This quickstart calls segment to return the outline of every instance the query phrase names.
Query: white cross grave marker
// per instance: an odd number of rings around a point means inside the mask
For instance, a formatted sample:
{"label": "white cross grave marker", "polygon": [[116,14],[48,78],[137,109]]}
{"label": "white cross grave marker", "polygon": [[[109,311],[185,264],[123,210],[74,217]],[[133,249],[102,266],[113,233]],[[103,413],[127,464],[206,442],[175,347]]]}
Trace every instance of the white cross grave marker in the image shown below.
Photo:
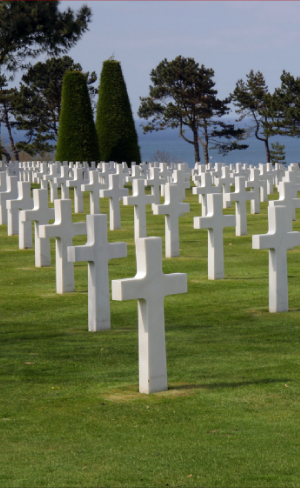
{"label": "white cross grave marker", "polygon": [[67,166],[63,165],[61,168],[61,172],[60,176],[54,178],[54,181],[61,190],[61,199],[69,199],[69,188],[67,185],[67,181],[71,180],[72,178],[72,170]]}
{"label": "white cross grave marker", "polygon": [[295,246],[300,246],[300,232],[288,231],[286,224],[286,210],[284,206],[273,206],[271,201],[268,208],[268,224],[269,226],[268,233],[263,235],[252,235],[252,249],[269,249],[269,312],[279,312],[288,311],[288,290],[287,267],[287,250],[291,249]]}
{"label": "white cross grave marker", "polygon": [[236,201],[236,236],[240,236],[247,235],[247,201],[253,199],[254,199],[254,191],[247,191],[245,187],[245,177],[239,176],[235,178],[235,192],[229,193],[226,194],[226,199],[231,202]]}
{"label": "white cross grave marker", "polygon": [[72,205],[70,199],[60,200],[54,200],[55,220],[54,224],[42,225],[39,226],[39,236],[42,238],[49,238],[54,237],[56,246],[56,292],[60,294],[75,291],[74,272],[74,268],[73,263],[69,262],[67,258],[67,247],[72,245],[73,236],[86,235],[86,222],[82,222],[74,223],[72,220]]}
{"label": "white cross grave marker", "polygon": [[221,186],[222,190],[223,200],[223,209],[230,208],[231,206],[231,202],[227,201],[226,198],[226,193],[230,193],[230,187],[233,179],[230,174],[230,170],[228,166],[223,166],[221,169],[221,177],[215,177],[215,182],[216,186]]}
{"label": "white cross grave marker", "polygon": [[66,184],[69,188],[73,187],[74,189],[74,212],[77,213],[83,213],[84,211],[84,206],[82,188],[81,190],[82,185],[88,183],[88,181],[84,180],[83,177],[83,168],[81,168],[75,167],[73,171],[74,171],[74,176],[73,180],[67,180]]}
{"label": "white cross grave marker", "polygon": [[60,176],[58,172],[59,166],[56,161],[55,163],[51,164],[49,170],[50,168],[50,170],[49,174],[43,176],[43,180],[45,180],[49,182],[50,190],[50,201],[53,203],[56,198],[57,200],[57,184],[55,181],[56,178]]}
{"label": "white cross grave marker", "polygon": [[296,221],[296,216],[295,209],[300,207],[300,198],[294,198],[295,192],[295,184],[289,181],[281,181],[278,186],[279,194],[279,200],[273,200],[272,203],[273,206],[285,206],[286,210],[286,217],[287,221],[286,223],[287,231],[292,231],[292,221]]}
{"label": "white cross grave marker", "polygon": [[108,262],[110,259],[127,257],[127,244],[122,242],[112,243],[108,243],[107,238],[107,214],[92,214],[86,216],[87,228],[87,243],[82,246],[76,246],[68,247],[68,261],[75,262],[88,261],[88,330],[94,332],[107,329],[110,329],[110,304],[109,283]]}
{"label": "white cross grave marker", "polygon": [[100,182],[99,172],[98,170],[94,170],[89,172],[89,183],[84,184],[81,186],[81,190],[90,192],[90,214],[100,214],[100,190],[108,187],[105,184]]}
{"label": "white cross grave marker", "polygon": [[6,182],[7,188],[5,191],[1,191],[0,194],[0,225],[7,224],[7,213],[6,202],[11,199],[16,199],[18,196],[18,185],[17,187],[18,177],[16,176],[9,176],[7,173]]}
{"label": "white cross grave marker", "polygon": [[31,196],[31,183],[29,182],[18,181],[18,199],[9,200],[7,201],[8,223],[8,235],[19,235],[19,249],[27,249],[32,248],[32,230],[31,223],[27,222],[21,221],[20,216],[20,210],[25,210],[33,208],[33,200]]}
{"label": "white cross grave marker", "polygon": [[108,189],[100,190],[100,198],[107,197],[109,198],[110,222],[110,230],[114,230],[121,229],[120,203],[120,198],[128,195],[129,191],[127,188],[120,188],[119,175],[117,174],[109,174],[109,185]]}
{"label": "white cross grave marker", "polygon": [[190,207],[188,203],[183,203],[179,201],[178,192],[178,188],[176,184],[167,183],[165,186],[165,200],[164,204],[153,204],[152,208],[154,215],[165,215],[165,257],[176,257],[180,255],[179,242],[179,223],[178,221],[179,217],[190,211]]}
{"label": "white cross grave marker", "polygon": [[251,214],[259,214],[260,212],[260,193],[261,181],[259,180],[260,172],[258,168],[251,168],[250,171],[250,177],[249,181],[246,181],[246,187],[248,188],[252,188],[254,193],[254,197],[251,201]]}
{"label": "white cross grave marker", "polygon": [[150,185],[151,187],[151,193],[154,197],[154,203],[156,204],[160,204],[160,192],[159,190],[161,182],[160,177],[159,175],[160,171],[158,167],[150,167],[149,172],[149,177],[146,181],[146,185]]}
{"label": "white cross grave marker", "polygon": [[187,292],[187,277],[185,273],[164,274],[162,270],[162,241],[160,237],[137,238],[136,245],[137,275],[133,278],[112,281],[112,300],[125,300],[138,299],[138,330],[139,352],[139,391],[146,394],[167,390],[167,374],[164,317],[164,296]]}
{"label": "white cross grave marker", "polygon": [[221,187],[213,186],[212,181],[212,177],[210,173],[206,172],[202,174],[201,179],[201,185],[196,187],[192,187],[192,193],[194,194],[198,194],[199,196],[199,203],[201,203],[201,206],[202,216],[205,216],[207,213],[207,194],[216,193],[221,193]]}
{"label": "white cross grave marker", "polygon": [[123,197],[123,205],[134,205],[134,238],[147,237],[146,216],[146,204],[153,204],[155,201],[154,195],[145,195],[145,188],[144,179],[134,179],[132,182],[132,189],[133,191],[132,196],[127,196]]}
{"label": "white cross grave marker", "polygon": [[34,205],[32,210],[24,210],[20,212],[20,221],[34,222],[35,246],[35,266],[40,267],[51,266],[50,238],[40,238],[39,233],[39,225],[48,224],[50,220],[54,219],[54,208],[48,208],[48,189],[33,189],[33,199]]}
{"label": "white cross grave marker", "polygon": [[208,202],[208,214],[204,217],[194,217],[194,229],[201,229],[208,228],[208,279],[215,280],[224,278],[224,257],[223,234],[224,227],[228,227],[235,226],[236,220],[235,215],[223,215],[222,206],[222,194],[210,194],[207,196]]}

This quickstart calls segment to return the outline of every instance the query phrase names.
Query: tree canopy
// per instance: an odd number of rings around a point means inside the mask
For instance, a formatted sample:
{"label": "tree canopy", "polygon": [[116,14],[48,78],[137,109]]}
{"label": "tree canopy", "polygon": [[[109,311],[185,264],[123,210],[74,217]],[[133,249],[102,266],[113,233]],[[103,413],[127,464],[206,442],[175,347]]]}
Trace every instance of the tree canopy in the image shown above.
{"label": "tree canopy", "polygon": [[272,127],[269,128],[272,135],[274,134],[285,135],[292,137],[300,137],[300,77],[295,77],[288,72],[283,71],[281,78],[281,86],[275,89],[271,105],[272,111]]}
{"label": "tree canopy", "polygon": [[55,159],[61,161],[86,161],[88,162],[100,160],[100,156],[98,140],[89,96],[86,82],[86,78],[84,74],[78,71],[70,71],[65,73],[63,78],[61,108],[57,144]]}
{"label": "tree canopy", "polygon": [[[150,73],[152,84],[149,88],[149,96],[141,99],[141,103],[138,113],[139,117],[150,121],[147,125],[143,125],[144,133],[167,128],[179,128],[179,134],[187,142],[194,145],[195,161],[200,161],[199,141],[203,147],[206,165],[208,161],[208,145],[210,141],[214,143],[219,152],[225,154],[232,149],[244,149],[249,146],[237,144],[245,132],[241,129],[235,129],[233,124],[226,123],[221,117],[229,113],[229,99],[221,100],[217,98],[217,92],[214,88],[215,84],[213,80],[214,71],[201,66],[192,58],[186,58],[179,56],[172,61],[165,59]],[[191,139],[187,131],[191,131]]]}
{"label": "tree canopy", "polygon": [[82,6],[76,14],[69,7],[65,12],[60,12],[58,8],[59,4],[57,0],[49,1],[1,1],[0,6],[0,66],[4,65],[8,71],[14,72],[18,69],[29,66],[24,64],[26,58],[31,57],[33,58],[46,51],[49,55],[56,56],[63,54],[71,48],[88,28],[88,24],[91,20],[91,10],[86,5]]}
{"label": "tree canopy", "polygon": [[[11,1],[1,0],[0,5],[0,64],[1,76],[0,89],[1,121],[5,124],[9,134],[10,142],[16,158],[18,160],[18,152],[13,140],[12,129],[14,123],[12,102],[15,94],[15,89],[8,89],[7,85],[8,77],[11,82],[16,71],[31,68],[27,58],[33,58],[45,52],[49,55],[59,56],[75,45],[82,35],[86,31],[91,20],[91,9],[84,4],[76,14],[69,8],[61,13],[58,8],[59,4],[58,0],[42,1]],[[6,157],[10,157],[9,152],[5,151]],[[3,154],[5,148],[1,146]]]}
{"label": "tree canopy", "polygon": [[[25,140],[17,143],[16,146],[18,150],[23,150],[32,155],[39,153],[53,151],[57,139],[58,129],[58,122],[60,117],[62,84],[63,77],[66,72],[71,70],[76,71],[82,71],[81,65],[68,56],[64,56],[60,58],[53,57],[44,62],[40,62],[29,68],[29,70],[23,75],[19,90],[15,92],[13,103],[13,108],[18,130],[26,130]],[[89,87],[90,96],[93,97],[96,90],[92,85],[97,79],[95,72],[91,73],[85,73],[86,80]]]}
{"label": "tree canopy", "polygon": [[129,167],[134,160],[138,165],[141,162],[140,149],[138,145],[138,139],[126,86],[122,71],[120,62],[112,59],[104,61],[100,79],[98,104],[97,105],[96,128],[98,136],[101,154],[101,158],[105,161],[127,162]]}
{"label": "tree canopy", "polygon": [[263,74],[259,71],[255,73],[252,69],[249,74],[246,75],[246,82],[241,79],[237,81],[235,89],[231,95],[231,99],[237,108],[236,112],[240,115],[238,122],[246,118],[252,124],[247,127],[247,132],[249,138],[253,133],[257,139],[264,142],[266,153],[266,161],[270,163],[271,159],[269,144],[269,136],[275,134],[273,118],[274,113],[273,98],[269,92]]}

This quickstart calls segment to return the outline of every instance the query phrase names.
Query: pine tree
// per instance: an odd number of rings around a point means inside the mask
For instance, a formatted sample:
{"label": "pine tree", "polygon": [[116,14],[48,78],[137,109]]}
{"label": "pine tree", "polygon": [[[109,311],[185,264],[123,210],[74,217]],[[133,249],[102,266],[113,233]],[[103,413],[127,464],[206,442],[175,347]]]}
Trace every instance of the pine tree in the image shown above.
{"label": "pine tree", "polygon": [[203,149],[206,165],[209,161],[209,143],[214,143],[213,149],[218,149],[219,153],[224,155],[229,151],[237,149],[241,150],[249,147],[236,142],[243,139],[244,133],[243,129],[235,129],[234,125],[226,123],[222,117],[229,114],[229,99],[221,100],[217,98],[217,92],[214,88],[215,84],[213,80],[214,71],[201,66],[192,58],[186,58],[178,55],[172,62],[165,59],[150,73],[152,84],[149,88],[149,96],[142,98],[138,113],[139,117],[151,121],[143,127],[144,133],[161,130],[168,128],[179,128],[179,135],[187,142],[194,146],[195,162],[200,162],[199,141]]}
{"label": "pine tree", "polygon": [[101,159],[105,161],[115,161],[119,163],[126,161],[129,167],[134,160],[138,165],[141,161],[140,150],[138,143],[138,139],[128,95],[121,68],[120,62],[111,59],[104,61],[101,76],[99,88],[99,95],[97,107],[96,126],[101,154]]}
{"label": "pine tree", "polygon": [[65,160],[70,161],[100,161],[100,155],[97,135],[93,118],[92,110],[86,81],[86,77],[83,73],[75,71],[69,71],[64,76],[62,86],[61,111],[59,120],[59,124],[57,144],[55,159],[61,161]]}
{"label": "pine tree", "polygon": [[[49,58],[44,62],[38,62],[33,66],[23,75],[19,90],[15,92],[12,105],[14,112],[14,117],[17,123],[17,130],[27,131],[23,136],[23,140],[18,142],[16,146],[19,151],[22,150],[31,155],[40,154],[44,152],[51,152],[55,149],[58,131],[58,127],[61,105],[62,82],[64,74],[68,71],[82,71],[81,65],[68,56],[64,56],[60,58]],[[95,72],[90,73],[88,71],[85,75],[90,95],[92,102],[96,89],[90,85],[95,82],[97,78]]]}
{"label": "pine tree", "polygon": [[285,158],[285,154],[284,149],[285,149],[285,145],[280,145],[280,143],[278,142],[271,144],[272,150],[271,148],[270,155],[272,164],[274,165],[277,163],[286,164]]}
{"label": "pine tree", "polygon": [[237,81],[236,86],[231,96],[231,100],[237,108],[236,113],[239,114],[238,122],[244,119],[249,120],[251,125],[246,130],[248,137],[254,134],[256,138],[264,143],[266,154],[266,162],[271,162],[269,144],[269,137],[275,133],[273,130],[273,111],[272,107],[273,101],[273,96],[269,92],[263,75],[259,70],[256,74],[252,69],[246,77],[246,82],[241,79]]}

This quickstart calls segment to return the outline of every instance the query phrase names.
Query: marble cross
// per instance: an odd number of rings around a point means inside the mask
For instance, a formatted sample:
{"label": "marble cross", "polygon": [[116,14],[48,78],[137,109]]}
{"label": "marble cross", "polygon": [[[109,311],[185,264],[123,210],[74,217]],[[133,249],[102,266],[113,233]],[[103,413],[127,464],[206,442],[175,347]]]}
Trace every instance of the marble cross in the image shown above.
{"label": "marble cross", "polygon": [[247,235],[247,201],[253,199],[255,195],[253,191],[247,191],[245,187],[245,177],[239,176],[235,178],[235,192],[229,193],[226,194],[226,199],[231,202],[236,202],[236,236],[240,236]]}
{"label": "marble cross", "polygon": [[251,214],[259,214],[260,212],[260,193],[261,181],[259,180],[260,172],[258,168],[251,168],[250,171],[250,178],[245,184],[246,188],[252,188],[254,193],[254,197],[251,201],[250,207],[251,209]]}
{"label": "marble cross", "polygon": [[7,175],[6,180],[6,184],[7,188],[5,191],[1,191],[0,194],[0,225],[7,224],[7,213],[6,202],[11,199],[15,199],[18,198],[18,187],[17,185],[18,181],[18,177],[16,176],[11,176]]}
{"label": "marble cross", "polygon": [[112,243],[108,243],[107,238],[107,214],[91,214],[86,216],[87,230],[87,242],[85,245],[68,247],[68,259],[72,262],[88,261],[88,330],[94,332],[107,329],[110,329],[110,301],[109,284],[108,261],[115,258],[122,258],[127,256],[127,244],[122,242]]}
{"label": "marble cross", "polygon": [[168,163],[160,163],[159,166],[160,170],[159,177],[160,175],[161,194],[162,198],[166,194],[164,193],[165,189],[165,184],[169,182],[172,175],[172,171],[169,170],[167,164]]}
{"label": "marble cross", "polygon": [[100,190],[107,188],[105,184],[100,182],[99,172],[98,170],[94,170],[89,172],[89,183],[84,184],[81,186],[81,190],[90,192],[90,214],[100,214]]}
{"label": "marble cross", "polygon": [[74,270],[73,263],[69,262],[67,258],[67,247],[72,245],[73,236],[86,235],[86,222],[82,222],[74,223],[72,220],[72,204],[70,199],[60,200],[54,200],[55,220],[54,224],[42,225],[39,226],[39,234],[40,238],[55,238],[56,250],[56,292],[59,294],[75,291]]}
{"label": "marble cross", "polygon": [[288,289],[287,266],[287,250],[291,249],[295,246],[300,246],[300,232],[288,231],[286,224],[286,210],[284,206],[278,206],[272,205],[274,201],[270,201],[268,209],[268,220],[269,226],[268,233],[263,235],[252,235],[252,249],[269,249],[269,312],[279,312],[288,311]]}
{"label": "marble cross", "polygon": [[269,195],[274,193],[274,187],[273,189],[274,181],[274,175],[272,171],[267,171],[267,169],[266,164],[262,163],[259,164],[260,176],[259,180],[265,180],[267,183],[267,194]]}
{"label": "marble cross", "polygon": [[279,200],[272,200],[272,205],[276,206],[280,206],[284,205],[286,209],[286,220],[287,218],[286,225],[288,231],[292,231],[292,221],[296,221],[296,216],[295,209],[300,207],[300,198],[294,198],[295,192],[295,186],[293,182],[287,181],[281,181],[278,186],[279,194]]}
{"label": "marble cross", "polygon": [[199,196],[199,203],[201,203],[201,206],[202,216],[205,216],[207,213],[207,194],[216,193],[221,193],[221,187],[213,186],[212,181],[212,177],[210,173],[206,172],[202,174],[201,179],[201,185],[196,187],[192,187],[192,193],[194,194],[198,194]]}
{"label": "marble cross", "polygon": [[167,390],[167,372],[165,338],[164,303],[164,296],[187,292],[187,275],[183,273],[164,274],[162,270],[162,241],[160,237],[137,238],[136,245],[137,275],[133,278],[112,281],[112,300],[121,300],[138,299],[138,330],[139,352],[139,392],[147,394]]}
{"label": "marble cross", "polygon": [[123,196],[123,205],[134,205],[134,237],[135,239],[143,237],[147,237],[146,216],[146,205],[155,203],[154,195],[147,195],[145,192],[145,180],[141,178],[142,179],[134,179],[132,182],[132,188],[133,192],[131,196]]}
{"label": "marble cross", "polygon": [[190,188],[190,183],[191,182],[187,181],[186,174],[182,169],[178,169],[173,171],[173,183],[177,185],[178,189],[179,201],[182,202],[184,201],[186,197],[185,192],[186,189]]}
{"label": "marble cross", "polygon": [[141,169],[139,165],[135,165],[131,167],[131,174],[130,176],[126,176],[126,181],[127,183],[131,183],[136,179],[140,179],[141,177]]}
{"label": "marble cross", "polygon": [[34,222],[35,246],[35,266],[40,267],[51,266],[50,238],[39,238],[39,225],[49,224],[50,220],[54,219],[54,208],[48,208],[48,189],[33,189],[33,201],[34,205],[32,210],[24,210],[20,211],[20,221],[29,223]]}
{"label": "marble cross", "polygon": [[152,186],[151,187],[151,193],[154,197],[154,203],[156,204],[160,204],[160,194],[159,190],[160,186],[160,177],[159,175],[160,171],[158,167],[150,167],[149,172],[149,177],[146,181],[146,185]]}
{"label": "marble cross", "polygon": [[59,173],[58,172],[59,166],[57,163],[53,163],[52,165],[51,163],[49,170],[49,174],[43,175],[43,180],[45,180],[49,182],[50,190],[50,201],[53,203],[56,198],[57,200],[57,183],[55,182],[55,178],[59,177]]}
{"label": "marble cross", "polygon": [[232,182],[232,178],[230,174],[230,170],[228,166],[223,166],[221,169],[221,176],[219,177],[215,177],[215,182],[216,186],[221,186],[222,190],[223,200],[223,209],[230,208],[231,206],[231,202],[227,200],[226,199],[226,193],[230,193],[230,187]]}
{"label": "marble cross", "polygon": [[119,175],[117,174],[109,174],[109,185],[108,189],[100,190],[100,197],[102,198],[109,197],[110,225],[110,230],[114,230],[121,229],[120,201],[120,198],[127,196],[129,192],[127,188],[120,188]]}
{"label": "marble cross", "polygon": [[101,166],[101,171],[99,171],[100,184],[101,183],[105,185],[105,188],[108,188],[109,184],[109,176],[110,174],[109,163],[103,162]]}
{"label": "marble cross", "polygon": [[74,178],[71,180],[67,180],[66,184],[69,188],[73,187],[74,189],[74,212],[77,213],[83,213],[84,211],[84,205],[82,189],[82,185],[88,183],[88,181],[84,180],[83,177],[83,168],[80,168],[76,167],[73,169],[74,173]]}
{"label": "marble cross", "polygon": [[33,200],[31,196],[31,183],[29,182],[18,181],[18,199],[8,200],[6,204],[7,205],[8,219],[8,235],[19,235],[19,248],[22,249],[32,248],[32,228],[30,222],[25,222],[20,220],[20,210],[25,210],[33,208]]}
{"label": "marble cross", "polygon": [[43,177],[47,175],[48,175],[48,163],[46,162],[41,162],[39,166],[39,169],[35,172],[34,173],[34,177],[38,180],[36,181],[40,183],[41,180],[43,180]]}
{"label": "marble cross", "polygon": [[176,184],[167,183],[165,186],[165,200],[164,204],[153,204],[152,208],[154,215],[165,215],[165,257],[176,257],[180,255],[179,242],[179,223],[178,221],[179,217],[190,211],[190,207],[188,203],[183,203],[179,201],[178,188]]}
{"label": "marble cross", "polygon": [[72,171],[68,166],[62,165],[61,170],[60,176],[54,177],[54,181],[61,190],[61,199],[69,199],[69,188],[67,185],[67,181],[72,180],[73,174],[72,176]]}
{"label": "marble cross", "polygon": [[194,217],[194,229],[201,229],[208,228],[208,279],[215,280],[224,278],[224,257],[223,234],[224,227],[235,227],[236,219],[235,215],[223,215],[222,206],[222,194],[210,194],[207,196],[208,202],[208,212],[206,216],[202,217]]}

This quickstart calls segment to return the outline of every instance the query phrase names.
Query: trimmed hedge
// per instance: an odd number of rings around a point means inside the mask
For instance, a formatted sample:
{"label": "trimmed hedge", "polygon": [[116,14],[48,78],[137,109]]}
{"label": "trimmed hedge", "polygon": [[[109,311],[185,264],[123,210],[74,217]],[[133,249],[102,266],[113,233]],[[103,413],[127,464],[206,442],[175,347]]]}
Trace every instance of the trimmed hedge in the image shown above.
{"label": "trimmed hedge", "polygon": [[102,161],[115,161],[119,163],[126,161],[129,166],[133,160],[138,164],[141,162],[141,157],[137,134],[134,122],[130,103],[126,87],[121,68],[120,62],[113,60],[106,60],[103,64],[99,88],[99,95],[97,107],[96,126],[101,154]]}
{"label": "trimmed hedge", "polygon": [[61,111],[60,116],[55,160],[79,161],[83,162],[100,161],[100,155],[98,139],[95,126],[85,75],[83,73],[74,71],[69,71],[64,74],[62,85]]}

